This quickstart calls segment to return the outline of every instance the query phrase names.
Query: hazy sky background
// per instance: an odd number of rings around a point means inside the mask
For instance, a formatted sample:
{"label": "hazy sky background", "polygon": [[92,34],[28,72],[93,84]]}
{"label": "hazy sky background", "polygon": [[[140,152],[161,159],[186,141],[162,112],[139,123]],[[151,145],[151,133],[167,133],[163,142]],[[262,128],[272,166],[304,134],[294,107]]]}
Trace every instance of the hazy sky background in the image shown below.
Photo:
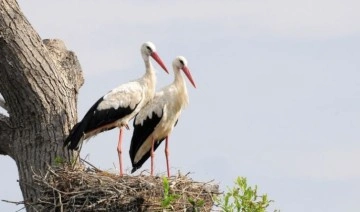
{"label": "hazy sky background", "polygon": [[[199,181],[214,180],[220,184],[222,189],[232,185],[237,175],[246,177],[251,185],[258,185],[261,193],[266,193],[275,201],[270,208],[293,212],[314,211],[359,211],[360,170],[359,166],[360,156],[360,0],[294,0],[182,1],[69,1],[30,1],[20,0],[19,4],[26,16],[42,38],[59,38],[78,56],[84,73],[85,83],[79,93],[78,111],[80,120],[97,99],[116,86],[139,77],[144,73],[144,65],[140,53],[140,44],[149,40],[154,42],[160,55],[169,68],[176,55],[185,56],[197,86],[196,90],[188,84],[190,103],[180,118],[179,122],[170,138],[170,162],[172,174],[190,172],[193,179]],[[118,129],[98,135],[84,145],[81,155],[100,168],[118,173],[118,165],[116,148]],[[17,183],[18,175],[16,165],[10,157],[0,156],[0,166],[3,170],[0,183],[0,200],[21,201],[22,197]],[[165,174],[166,170],[163,144],[156,153],[156,173]],[[172,82],[173,75],[167,75],[156,65],[158,71],[158,89]],[[132,132],[127,130],[124,143],[126,172],[130,174],[131,164],[127,153]],[[0,211],[14,211],[22,207],[0,202]],[[140,170],[149,169],[149,160]]]}

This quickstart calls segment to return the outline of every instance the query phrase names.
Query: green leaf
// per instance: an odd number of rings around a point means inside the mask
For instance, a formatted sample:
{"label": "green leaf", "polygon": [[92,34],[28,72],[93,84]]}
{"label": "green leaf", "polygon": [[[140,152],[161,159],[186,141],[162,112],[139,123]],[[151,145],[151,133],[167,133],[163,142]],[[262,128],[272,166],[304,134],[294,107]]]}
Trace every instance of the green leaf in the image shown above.
{"label": "green leaf", "polygon": [[54,158],[54,162],[56,166],[58,166],[64,164],[65,164],[65,159],[59,156],[57,156]]}
{"label": "green leaf", "polygon": [[266,194],[258,196],[257,191],[257,186],[255,185],[254,187],[248,186],[246,178],[242,177],[238,177],[235,181],[235,184],[233,188],[227,188],[228,191],[224,194],[220,196],[220,195],[215,198],[215,201],[223,211],[228,212],[236,211],[239,212],[249,212],[247,211],[256,212],[265,212],[267,208],[273,200],[269,200]]}

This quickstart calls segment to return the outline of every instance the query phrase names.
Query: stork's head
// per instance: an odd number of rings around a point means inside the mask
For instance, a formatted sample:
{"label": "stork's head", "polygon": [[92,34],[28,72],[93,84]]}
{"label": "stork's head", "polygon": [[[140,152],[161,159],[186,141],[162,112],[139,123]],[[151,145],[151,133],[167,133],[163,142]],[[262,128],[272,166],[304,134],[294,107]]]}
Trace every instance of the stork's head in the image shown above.
{"label": "stork's head", "polygon": [[145,61],[149,61],[149,57],[151,57],[168,73],[169,73],[166,67],[161,59],[158,55],[156,51],[156,47],[155,46],[152,42],[148,41],[149,42],[145,42],[141,47],[141,53],[144,60]]}
{"label": "stork's head", "polygon": [[182,56],[177,56],[173,62],[173,65],[174,69],[181,70],[182,70],[191,83],[194,87],[195,89],[196,87],[195,83],[191,75],[190,71],[187,66],[187,62],[186,58]]}

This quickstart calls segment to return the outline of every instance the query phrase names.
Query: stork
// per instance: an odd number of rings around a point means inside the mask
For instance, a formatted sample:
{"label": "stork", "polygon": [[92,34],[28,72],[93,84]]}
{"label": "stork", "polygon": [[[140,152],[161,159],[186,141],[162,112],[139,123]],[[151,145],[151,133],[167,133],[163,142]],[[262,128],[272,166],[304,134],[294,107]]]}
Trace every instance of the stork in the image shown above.
{"label": "stork", "polygon": [[155,71],[150,61],[151,56],[168,74],[168,70],[158,55],[154,44],[150,42],[146,42],[141,47],[141,53],[145,64],[146,72],[142,77],[136,80],[123,84],[112,90],[98,100],[88,111],[81,121],[74,125],[69,135],[64,142],[64,146],[71,150],[78,150],[83,141],[104,131],[110,130],[116,127],[120,128],[119,138],[117,148],[121,176],[123,175],[122,152],[122,142],[124,130],[124,127],[129,128],[128,123],[140,110],[144,106],[154,97],[155,91],[156,78]]}
{"label": "stork", "polygon": [[185,81],[181,73],[182,70],[192,85],[196,88],[195,83],[188,68],[186,59],[182,56],[178,56],[173,62],[172,64],[174,71],[174,79],[173,83],[165,87],[154,95],[156,96],[143,108],[140,111],[136,116],[133,123],[134,129],[129,152],[133,168],[131,172],[132,173],[139,169],[150,156],[151,158],[151,175],[153,175],[154,169],[154,152],[165,138],[165,152],[168,178],[170,177],[169,160],[169,149],[168,144],[169,140],[169,136],[176,124],[183,108],[188,104],[188,96]]}

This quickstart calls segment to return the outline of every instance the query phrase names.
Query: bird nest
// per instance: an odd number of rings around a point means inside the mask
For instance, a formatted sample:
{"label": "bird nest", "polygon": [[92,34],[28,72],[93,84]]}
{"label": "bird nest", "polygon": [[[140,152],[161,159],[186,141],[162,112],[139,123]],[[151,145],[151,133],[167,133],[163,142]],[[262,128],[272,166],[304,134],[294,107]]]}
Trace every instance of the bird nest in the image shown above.
{"label": "bird nest", "polygon": [[137,176],[120,176],[105,171],[101,171],[95,168],[73,168],[66,165],[61,167],[51,168],[43,175],[34,173],[33,178],[42,195],[36,202],[30,204],[43,211],[146,211],[210,211],[213,206],[213,195],[218,193],[218,186],[210,182],[206,183],[196,182],[191,179],[186,175],[179,174],[170,178],[156,177],[141,174]]}

